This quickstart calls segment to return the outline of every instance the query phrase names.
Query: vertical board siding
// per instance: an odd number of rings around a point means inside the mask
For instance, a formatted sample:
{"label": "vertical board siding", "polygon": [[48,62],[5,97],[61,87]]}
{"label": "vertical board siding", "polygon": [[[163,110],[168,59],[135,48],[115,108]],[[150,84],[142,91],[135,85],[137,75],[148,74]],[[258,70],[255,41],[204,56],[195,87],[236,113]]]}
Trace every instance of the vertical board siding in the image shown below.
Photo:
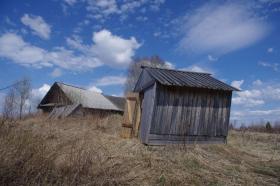
{"label": "vertical board siding", "polygon": [[[168,138],[171,136],[196,136],[223,137],[227,136],[228,130],[229,119],[231,99],[231,91],[217,91],[211,90],[178,88],[159,85],[158,86],[155,93],[155,107],[151,106],[151,101],[154,92],[150,89],[145,92],[145,97],[150,95],[151,99],[147,99],[145,103],[149,104],[148,109],[144,109],[142,117],[141,126],[145,127],[147,120],[151,119],[149,133],[152,135],[170,136]],[[151,114],[151,107],[154,108]]]}
{"label": "vertical board siding", "polygon": [[151,128],[151,123],[153,116],[153,111],[155,102],[156,82],[155,84],[147,89],[144,93],[144,97],[142,103],[142,112],[141,117],[140,134],[140,138],[142,143],[147,143],[148,141],[148,135]]}

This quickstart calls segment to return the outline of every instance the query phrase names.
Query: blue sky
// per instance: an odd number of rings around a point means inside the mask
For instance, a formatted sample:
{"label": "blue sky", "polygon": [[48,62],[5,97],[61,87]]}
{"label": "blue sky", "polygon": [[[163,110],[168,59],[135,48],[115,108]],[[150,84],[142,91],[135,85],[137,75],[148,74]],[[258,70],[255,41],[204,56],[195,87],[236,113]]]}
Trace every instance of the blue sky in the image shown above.
{"label": "blue sky", "polygon": [[[261,120],[274,120],[279,119],[280,113],[280,39],[279,35],[280,27],[280,0],[216,1],[190,1],[178,0],[174,1],[160,0],[141,0],[137,1],[127,0],[64,0],[40,1],[2,0],[0,6],[0,87],[4,87],[25,76],[29,76],[32,80],[33,88],[32,92],[33,98],[39,99],[43,96],[54,81],[60,81],[111,95],[122,95],[126,72],[126,68],[134,57],[158,55],[168,63],[171,68],[209,72],[215,77],[243,90],[233,95],[231,118],[242,121]],[[0,99],[4,98],[5,92],[0,92]]]}

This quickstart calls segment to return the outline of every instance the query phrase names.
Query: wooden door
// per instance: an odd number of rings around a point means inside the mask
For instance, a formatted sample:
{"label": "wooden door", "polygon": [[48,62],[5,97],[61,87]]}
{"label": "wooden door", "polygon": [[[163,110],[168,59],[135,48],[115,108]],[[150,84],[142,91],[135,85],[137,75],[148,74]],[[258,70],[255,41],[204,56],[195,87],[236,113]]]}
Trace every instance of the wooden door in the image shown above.
{"label": "wooden door", "polygon": [[137,137],[138,135],[139,128],[140,124],[140,120],[141,112],[139,94],[137,93],[128,93],[126,97],[126,102],[125,109],[123,117],[122,127],[122,131],[121,136],[125,138]]}

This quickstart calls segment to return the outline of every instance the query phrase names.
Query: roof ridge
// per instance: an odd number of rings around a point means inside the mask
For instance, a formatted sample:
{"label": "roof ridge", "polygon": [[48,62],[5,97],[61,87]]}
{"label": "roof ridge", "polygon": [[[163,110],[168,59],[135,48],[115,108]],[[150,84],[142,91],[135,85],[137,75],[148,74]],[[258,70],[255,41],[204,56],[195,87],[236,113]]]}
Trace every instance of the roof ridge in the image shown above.
{"label": "roof ridge", "polygon": [[203,72],[188,71],[184,70],[172,69],[160,67],[154,67],[142,65],[141,68],[148,68],[161,70],[165,70],[178,72],[193,73],[199,74],[212,75],[211,73]]}
{"label": "roof ridge", "polygon": [[119,98],[123,98],[125,97],[118,96],[108,95],[101,93],[103,95],[107,97]]}
{"label": "roof ridge", "polygon": [[88,91],[92,93],[92,92],[98,94],[100,94],[104,96],[107,96],[119,98],[123,98],[124,97],[117,96],[105,95],[107,94],[96,92],[97,91],[92,91],[88,89],[84,88],[69,84],[63,83],[65,82],[60,82],[56,81],[55,83],[59,84],[63,84],[63,85],[75,88],[80,89],[86,91]]}
{"label": "roof ridge", "polygon": [[67,84],[63,82],[56,82],[58,81],[54,82],[58,84],[64,84],[62,85],[69,86],[75,88],[82,89],[83,90],[87,90],[87,89],[73,85]]}
{"label": "roof ridge", "polygon": [[184,71],[180,71],[169,69],[165,69],[149,67],[145,68],[146,67],[142,67],[142,72],[138,80],[137,84],[135,85],[139,86],[134,89],[137,90],[142,90],[142,89],[144,85],[148,84],[147,80],[140,80],[143,82],[139,84],[139,79],[143,79],[144,77],[142,73],[146,71],[147,75],[146,76],[150,75],[153,79],[161,84],[169,86],[173,86],[192,87],[201,88],[221,90],[230,91],[237,91],[237,89],[215,78],[208,74],[202,73],[192,72],[194,73],[189,73]]}

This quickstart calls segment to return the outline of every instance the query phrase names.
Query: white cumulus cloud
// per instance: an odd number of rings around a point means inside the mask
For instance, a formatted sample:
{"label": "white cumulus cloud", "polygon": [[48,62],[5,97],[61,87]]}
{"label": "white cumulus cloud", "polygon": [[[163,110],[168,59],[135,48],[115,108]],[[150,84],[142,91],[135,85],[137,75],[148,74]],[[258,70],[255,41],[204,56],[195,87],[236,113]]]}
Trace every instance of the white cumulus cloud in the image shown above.
{"label": "white cumulus cloud", "polygon": [[56,68],[52,71],[51,76],[55,78],[57,77],[59,77],[63,74],[62,73],[61,69],[57,68]]}
{"label": "white cumulus cloud", "polygon": [[32,45],[26,42],[19,36],[15,34],[11,33],[7,33],[0,36],[0,56],[3,57],[10,59],[17,63],[25,65],[32,65],[37,66],[35,65],[44,66],[48,66],[52,65],[44,61],[44,59],[47,52],[43,49]]}
{"label": "white cumulus cloud", "polygon": [[[85,3],[86,10],[89,12],[88,17],[92,17],[96,19],[103,19],[108,17],[112,15],[116,15],[120,16],[121,19],[126,19],[129,13],[133,13],[137,11],[141,11],[145,10],[144,13],[148,10],[154,11],[158,11],[159,10],[161,5],[164,4],[165,0],[136,0],[138,1],[132,0],[125,0],[121,1],[115,0],[83,0],[85,1],[80,1],[81,3]],[[71,0],[66,0],[69,1],[73,1]],[[71,4],[68,3],[70,6]]]}
{"label": "white cumulus cloud", "polygon": [[118,65],[123,66],[127,65],[131,62],[131,58],[135,55],[135,50],[139,48],[141,46],[133,36],[129,39],[125,39],[118,36],[113,35],[110,31],[104,29],[98,32],[94,32],[93,37],[93,41],[94,43],[92,47],[91,46],[91,51],[104,63],[108,65]]}
{"label": "white cumulus cloud", "polygon": [[87,0],[88,5],[87,5],[86,9],[91,12],[98,13],[100,14],[101,13],[105,15],[106,16],[112,14],[117,13],[119,12],[117,4],[115,0]]}
{"label": "white cumulus cloud", "polygon": [[68,45],[73,48],[78,50],[86,55],[95,57],[101,62],[110,66],[123,67],[127,65],[131,62],[136,50],[142,45],[133,37],[126,39],[112,34],[109,30],[103,29],[98,32],[94,32],[92,38],[93,44],[89,45],[85,45],[79,38],[75,37],[66,39]]}
{"label": "white cumulus cloud", "polygon": [[236,88],[241,90],[241,87],[244,82],[244,80],[238,80],[240,81],[236,80],[234,81],[232,81],[231,86],[235,87]]}
{"label": "white cumulus cloud", "polygon": [[233,119],[241,120],[245,120],[250,121],[250,122],[255,120],[259,121],[261,119],[270,120],[278,120],[279,118],[280,112],[280,108],[277,108],[273,109],[269,109],[251,110],[233,111],[231,117]]}
{"label": "white cumulus cloud", "polygon": [[260,80],[258,79],[254,81],[253,80],[253,85],[256,86],[260,86],[264,83]]}
{"label": "white cumulus cloud", "polygon": [[55,65],[61,68],[76,71],[83,71],[95,68],[104,65],[120,68],[125,67],[131,62],[136,50],[141,46],[134,37],[128,39],[113,35],[109,30],[101,30],[101,31],[93,33],[93,43],[90,45],[85,45],[77,38],[67,38],[66,42],[72,48],[70,49],[63,47],[55,47],[51,50],[47,50],[33,45],[23,40],[22,37],[14,33],[6,33],[0,36],[0,57],[8,59],[15,63],[27,66],[32,66],[41,68],[46,66],[50,67]]}
{"label": "white cumulus cloud", "polygon": [[23,17],[21,17],[21,21],[24,25],[28,26],[32,31],[33,29],[33,33],[44,39],[48,39],[50,38],[51,30],[51,26],[45,22],[45,21],[41,16],[37,16],[26,14],[25,13]]}
{"label": "white cumulus cloud", "polygon": [[30,105],[35,111],[36,109],[34,108],[36,108],[42,99],[44,97],[51,87],[49,84],[43,84],[41,87],[37,88],[33,88],[31,91],[31,95],[29,99],[27,101],[26,106],[28,109]]}
{"label": "white cumulus cloud", "polygon": [[71,6],[73,6],[76,2],[77,4],[77,0],[64,0],[64,2]]}
{"label": "white cumulus cloud", "polygon": [[185,68],[181,68],[180,70],[187,71],[199,72],[203,73],[207,73],[214,74],[214,70],[213,72],[212,70],[205,67],[203,67],[196,65],[192,65],[190,66]]}
{"label": "white cumulus cloud", "polygon": [[197,9],[189,15],[185,17],[183,24],[183,31],[184,35],[180,43],[180,48],[188,52],[203,53],[210,52],[217,55],[221,55],[233,51],[249,46],[262,39],[268,33],[268,26],[264,23],[261,20],[253,10],[242,4],[227,2],[228,3],[218,4],[209,3]]}
{"label": "white cumulus cloud", "polygon": [[165,65],[164,63],[165,67],[166,67],[170,69],[175,69],[175,65],[172,63],[168,61],[165,61]]}
{"label": "white cumulus cloud", "polygon": [[209,61],[217,61],[219,59],[211,55],[209,55],[207,56]]}
{"label": "white cumulus cloud", "polygon": [[268,53],[272,53],[274,50],[274,48],[268,48],[267,51]]}
{"label": "white cumulus cloud", "polygon": [[126,77],[124,76],[106,76],[104,77],[103,77],[97,80],[95,84],[98,86],[102,86],[117,85],[123,85],[126,81]]}
{"label": "white cumulus cloud", "polygon": [[32,97],[34,97],[42,99],[46,94],[49,90],[51,86],[48,84],[43,84],[42,86],[36,89],[32,89],[31,93],[32,95]]}
{"label": "white cumulus cloud", "polygon": [[272,69],[272,70],[277,72],[278,70],[279,72],[279,67],[280,65],[277,63],[271,63],[264,61],[260,61],[258,64],[263,67],[269,68]]}
{"label": "white cumulus cloud", "polygon": [[238,92],[237,91],[233,97],[232,101],[234,105],[238,105],[242,107],[248,108],[258,106],[260,106],[278,103],[280,100],[280,85],[277,83],[265,83],[259,80],[255,80],[252,84],[252,87],[242,91]]}
{"label": "white cumulus cloud", "polygon": [[260,90],[246,90],[244,91],[239,92],[235,93],[238,95],[233,98],[232,99],[233,104],[238,105],[242,105],[246,107],[254,107],[260,105],[262,105],[266,102],[263,100],[262,93]]}
{"label": "white cumulus cloud", "polygon": [[87,89],[94,92],[100,93],[104,92],[99,88],[98,88],[95,86],[91,86]]}
{"label": "white cumulus cloud", "polygon": [[50,62],[62,68],[74,71],[83,71],[95,68],[103,65],[103,63],[97,58],[96,57],[89,54],[81,54],[79,55],[75,54],[75,51],[66,49],[67,48],[61,47],[57,47],[50,51],[49,51],[47,56],[45,60]]}

